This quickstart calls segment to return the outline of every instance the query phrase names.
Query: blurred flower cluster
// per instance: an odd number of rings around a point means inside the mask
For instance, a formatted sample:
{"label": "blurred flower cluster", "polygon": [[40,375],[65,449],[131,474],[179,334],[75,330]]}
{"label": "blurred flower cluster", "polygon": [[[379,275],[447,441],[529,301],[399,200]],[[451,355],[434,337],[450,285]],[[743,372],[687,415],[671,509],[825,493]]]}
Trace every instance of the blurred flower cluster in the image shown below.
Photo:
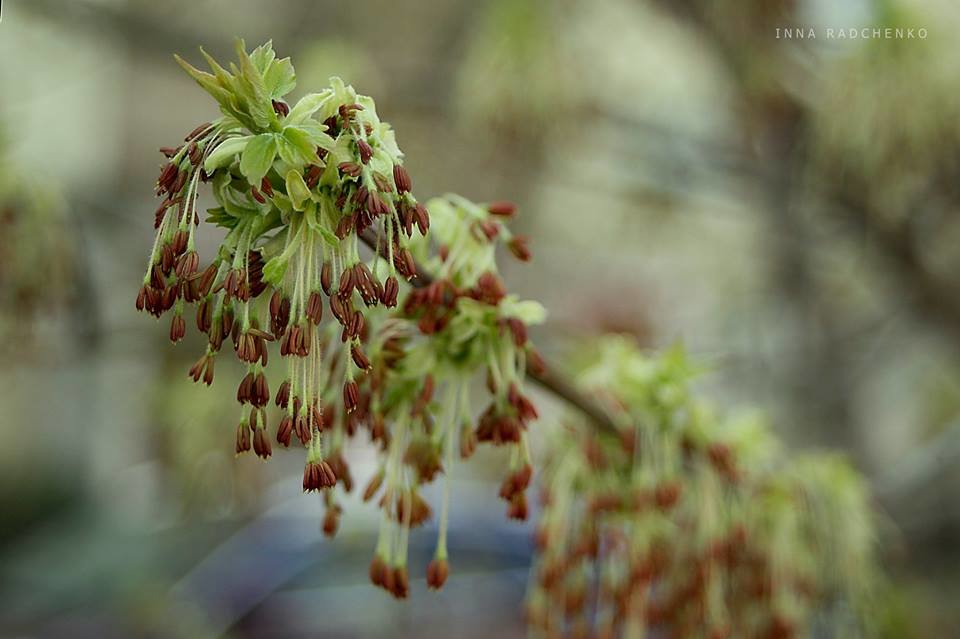
{"label": "blurred flower cluster", "polygon": [[833,455],[785,456],[771,432],[757,418],[722,419],[692,396],[689,381],[694,371],[679,349],[648,359],[626,338],[610,337],[590,344],[577,365],[580,379],[604,400],[622,424],[619,437],[607,436],[575,418],[550,441],[542,481],[544,510],[535,535],[539,551],[528,598],[528,618],[535,635],[583,637],[641,637],[656,629],[672,637],[753,637],[771,639],[805,636],[815,627],[828,629],[827,636],[860,636],[867,622],[863,614],[874,581],[872,517],[863,480],[841,459]]}
{"label": "blurred flower cluster", "polygon": [[8,338],[29,335],[33,326],[40,316],[67,305],[76,291],[72,281],[80,274],[73,269],[77,258],[76,243],[72,240],[66,206],[58,192],[47,183],[26,174],[5,156],[4,142],[0,139],[0,257],[0,335]]}

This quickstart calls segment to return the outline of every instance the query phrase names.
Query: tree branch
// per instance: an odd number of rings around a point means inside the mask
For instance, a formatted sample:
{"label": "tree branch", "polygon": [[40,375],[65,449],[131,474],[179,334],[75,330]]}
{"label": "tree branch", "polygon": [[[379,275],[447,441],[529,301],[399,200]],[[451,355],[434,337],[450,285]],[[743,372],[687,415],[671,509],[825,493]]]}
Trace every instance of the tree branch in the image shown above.
{"label": "tree branch", "polygon": [[[609,435],[619,436],[619,431],[611,416],[602,406],[576,386],[575,382],[557,372],[553,366],[546,361],[543,372],[527,371],[527,377],[535,382],[538,386],[582,412],[602,431]],[[431,275],[418,264],[417,269],[418,275],[410,282],[415,288],[422,288],[431,284],[433,280]],[[368,232],[360,235],[360,240],[372,250],[377,251],[378,244],[375,238]],[[385,245],[378,247],[381,255],[389,260]]]}

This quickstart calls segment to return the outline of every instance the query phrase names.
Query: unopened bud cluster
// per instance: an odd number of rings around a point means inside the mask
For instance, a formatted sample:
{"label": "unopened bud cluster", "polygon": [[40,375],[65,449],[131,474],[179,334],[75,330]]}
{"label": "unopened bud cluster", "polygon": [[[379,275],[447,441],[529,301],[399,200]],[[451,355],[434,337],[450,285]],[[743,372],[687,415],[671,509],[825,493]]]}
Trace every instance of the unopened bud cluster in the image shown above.
{"label": "unopened bud cluster", "polygon": [[[688,382],[690,368],[678,351],[649,360],[624,338],[608,338],[592,345],[578,365],[578,378],[611,409],[621,424],[620,437],[602,435],[587,425],[562,431],[550,438],[549,464],[542,472],[543,513],[536,530],[538,553],[528,593],[527,615],[533,637],[642,637],[784,639],[809,636],[813,627],[831,629],[823,636],[862,636],[869,623],[863,607],[873,577],[871,517],[862,480],[840,458],[814,455],[785,459],[771,433],[757,420],[722,420],[691,398]],[[839,607],[847,613],[830,616]]]}
{"label": "unopened bud cluster", "polygon": [[[370,578],[399,598],[407,595],[407,547],[409,531],[429,519],[432,510],[421,495],[420,486],[450,471],[454,456],[467,457],[483,442],[510,447],[511,462],[501,492],[511,517],[526,517],[526,489],[531,476],[525,426],[538,414],[523,388],[527,362],[538,360],[527,339],[527,325],[543,321],[543,307],[508,295],[496,269],[495,250],[501,243],[521,261],[531,258],[526,241],[505,227],[514,207],[503,202],[482,206],[452,196],[423,205],[412,195],[412,184],[390,126],[378,118],[374,102],[335,78],[323,92],[307,95],[291,106],[283,98],[296,84],[293,67],[267,44],[248,54],[238,41],[238,62],[225,69],[207,55],[212,74],[179,63],[219,103],[223,116],[190,132],[179,147],[161,150],[167,158],[157,182],[156,238],[136,306],[155,316],[171,313],[170,338],[176,343],[187,334],[187,307],[208,345],[188,373],[196,382],[213,383],[216,359],[228,342],[246,369],[235,394],[242,408],[235,435],[235,452],[270,457],[275,442],[286,447],[296,442],[306,449],[302,490],[321,492],[326,506],[323,531],[335,534],[342,510],[331,488],[353,489],[353,478],[343,453],[345,440],[365,428],[381,453],[378,471],[365,489],[365,499],[377,497],[384,516]],[[201,185],[209,185],[217,206],[206,211],[205,221],[224,228],[227,234],[208,264],[201,263],[194,237],[202,216],[196,206]],[[436,556],[426,570],[430,586],[439,587],[447,577],[446,516],[450,486],[445,486]],[[489,402],[475,425],[471,405],[470,381],[486,374]],[[280,355],[281,374],[267,373],[268,359]],[[372,257],[362,257],[361,242],[375,246]]]}

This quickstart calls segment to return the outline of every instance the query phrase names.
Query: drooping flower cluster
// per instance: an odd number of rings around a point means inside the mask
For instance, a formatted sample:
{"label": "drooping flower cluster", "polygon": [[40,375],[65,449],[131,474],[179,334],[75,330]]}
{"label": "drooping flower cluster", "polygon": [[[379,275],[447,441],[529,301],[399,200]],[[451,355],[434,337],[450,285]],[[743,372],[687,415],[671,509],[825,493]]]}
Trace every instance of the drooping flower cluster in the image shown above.
{"label": "drooping flower cluster", "polygon": [[[295,440],[306,448],[303,491],[322,491],[326,509],[323,530],[332,536],[338,527],[341,510],[331,487],[353,488],[353,478],[343,453],[344,441],[365,427],[381,452],[380,468],[364,492],[368,500],[378,494],[383,520],[370,578],[399,598],[406,596],[408,584],[406,561],[409,532],[432,515],[419,487],[451,469],[455,448],[464,459],[482,442],[511,447],[509,474],[500,491],[513,518],[527,516],[526,489],[531,476],[525,426],[538,414],[523,389],[526,364],[538,360],[527,339],[527,325],[543,321],[543,307],[508,295],[496,269],[495,250],[500,243],[522,261],[531,257],[525,238],[512,235],[504,223],[515,211],[506,202],[480,206],[454,196],[419,204],[389,124],[379,121],[373,101],[333,78],[329,89],[302,97],[292,108],[283,99],[296,82],[290,60],[276,58],[269,43],[248,54],[238,41],[238,63],[226,70],[207,55],[212,75],[179,62],[219,104],[224,116],[191,132],[180,147],[162,150],[168,159],[157,181],[156,239],[136,307],[157,316],[172,311],[170,337],[175,343],[186,335],[186,306],[195,305],[196,326],[208,338],[205,352],[189,371],[193,380],[212,384],[215,360],[228,340],[247,370],[236,392],[242,406],[235,450],[270,457],[274,439],[286,448]],[[201,219],[196,202],[201,184],[209,184],[217,206],[207,211],[206,221],[226,229],[226,235],[210,264],[202,268],[195,244],[195,230]],[[450,485],[445,487],[436,557],[427,569],[430,586],[440,587],[447,576],[446,515]],[[474,428],[470,381],[486,373],[490,402]],[[286,364],[282,378],[267,381],[268,352],[275,348]],[[280,413],[273,438],[269,433],[268,407],[272,399]],[[361,242],[374,247],[371,258],[361,258]]]}
{"label": "drooping flower cluster", "polygon": [[579,363],[579,379],[608,404],[622,426],[620,437],[604,436],[578,422],[551,438],[550,462],[542,476],[544,508],[536,533],[538,553],[528,596],[528,619],[534,636],[605,637],[650,636],[779,639],[807,636],[813,626],[830,629],[824,636],[864,636],[863,606],[872,581],[872,525],[863,481],[839,457],[811,455],[786,460],[771,434],[755,419],[723,421],[691,398],[687,382],[692,371],[678,351],[649,360],[624,338],[611,338],[591,345],[591,354]]}
{"label": "drooping flower cluster", "polygon": [[[370,574],[373,582],[402,597],[406,590],[406,554],[409,529],[422,523],[431,514],[418,489],[442,471],[445,475],[438,544],[427,574],[429,586],[439,588],[448,574],[446,535],[450,472],[456,456],[467,459],[481,442],[510,448],[510,464],[499,494],[508,504],[508,517],[525,520],[527,513],[526,491],[532,476],[525,426],[538,414],[525,392],[524,379],[528,360],[536,365],[538,357],[527,339],[527,326],[542,322],[546,313],[537,302],[521,301],[507,293],[496,269],[495,248],[501,242],[521,259],[530,259],[524,238],[512,235],[503,221],[514,213],[512,205],[497,202],[483,208],[455,195],[429,201],[432,243],[417,237],[410,248],[426,271],[435,275],[429,283],[410,292],[401,308],[402,319],[388,319],[371,348],[373,367],[369,407],[371,435],[386,452],[380,468],[363,495],[368,499],[382,491],[383,522]],[[474,426],[470,382],[484,374],[489,401]]]}
{"label": "drooping flower cluster", "polygon": [[[292,108],[282,98],[295,87],[294,70],[288,59],[277,60],[269,43],[247,54],[241,42],[236,46],[239,62],[228,71],[207,55],[213,74],[201,72],[180,59],[181,65],[218,101],[224,116],[191,132],[180,147],[161,150],[169,158],[158,177],[157,192],[163,199],[155,215],[156,239],[136,307],[158,316],[172,310],[170,337],[176,343],[186,334],[185,306],[194,303],[197,328],[209,337],[206,351],[189,372],[196,381],[212,384],[215,360],[225,341],[232,341],[236,356],[248,366],[236,394],[243,408],[236,434],[237,453],[251,449],[264,459],[272,453],[265,409],[272,396],[266,374],[268,343],[276,340],[287,371],[275,394],[282,411],[277,440],[286,447],[294,435],[308,450],[303,482],[305,491],[332,486],[338,477],[323,453],[320,434],[334,409],[321,404],[320,386],[334,378],[341,389],[340,409],[348,415],[357,408],[360,378],[369,365],[361,343],[366,327],[365,310],[379,305],[396,306],[400,279],[415,276],[415,265],[406,243],[413,233],[425,233],[430,223],[426,209],[415,200],[391,127],[378,119],[373,101],[334,78],[329,89],[302,97]],[[195,229],[200,220],[197,202],[201,182],[210,184],[218,206],[208,211],[207,221],[227,229],[227,234],[213,260],[203,270],[195,246]],[[320,327],[325,305],[339,327],[338,340],[350,348],[326,349]],[[376,258],[369,264],[360,258],[359,237],[371,232],[386,249],[387,259]]]}

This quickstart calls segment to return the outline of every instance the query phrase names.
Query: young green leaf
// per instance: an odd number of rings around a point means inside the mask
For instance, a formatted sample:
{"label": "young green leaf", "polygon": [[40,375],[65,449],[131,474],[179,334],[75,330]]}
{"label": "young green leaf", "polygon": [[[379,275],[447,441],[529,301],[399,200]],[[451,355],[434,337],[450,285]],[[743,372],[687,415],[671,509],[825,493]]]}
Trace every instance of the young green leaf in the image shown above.
{"label": "young green leaf", "polygon": [[212,174],[217,169],[230,165],[238,154],[242,153],[253,136],[232,137],[220,143],[208,156],[204,164],[204,169],[208,174]]}
{"label": "young green leaf", "polygon": [[279,141],[279,154],[284,161],[293,166],[301,168],[310,164],[317,163],[316,147],[313,143],[309,134],[295,127],[285,127]]}
{"label": "young green leaf", "polygon": [[325,90],[319,93],[313,93],[303,96],[290,111],[282,123],[285,125],[297,125],[301,124],[305,121],[324,105],[332,96],[332,91]]}
{"label": "young green leaf", "polygon": [[276,136],[271,133],[265,133],[256,136],[249,140],[242,154],[240,166],[240,171],[248,180],[251,185],[259,186],[263,178],[270,169],[277,154],[277,143]]}
{"label": "young green leaf", "polygon": [[310,192],[299,172],[299,171],[291,169],[286,175],[286,187],[287,193],[295,209],[299,211],[304,210],[305,203],[310,200]]}
{"label": "young green leaf", "polygon": [[289,58],[282,58],[284,59],[274,60],[264,74],[264,83],[269,96],[274,99],[278,99],[284,96],[294,89],[296,85],[296,77],[294,68]]}
{"label": "young green leaf", "polygon": [[222,86],[218,79],[213,75],[195,68],[178,55],[175,54],[175,58],[178,63],[193,79],[219,103],[223,105],[229,102],[230,96],[230,91]]}

